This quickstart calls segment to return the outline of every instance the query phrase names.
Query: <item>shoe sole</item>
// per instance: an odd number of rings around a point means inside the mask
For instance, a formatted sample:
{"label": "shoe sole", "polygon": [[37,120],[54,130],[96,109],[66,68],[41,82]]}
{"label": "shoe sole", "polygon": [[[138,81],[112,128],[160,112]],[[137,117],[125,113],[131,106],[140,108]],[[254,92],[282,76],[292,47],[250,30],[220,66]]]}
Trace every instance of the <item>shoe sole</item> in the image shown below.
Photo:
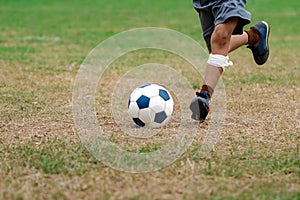
{"label": "shoe sole", "polygon": [[197,97],[192,100],[190,105],[190,109],[192,112],[191,118],[198,121],[202,121],[205,120],[206,117],[208,113],[208,111],[206,107],[203,102],[203,101],[200,100],[203,98],[199,97]]}
{"label": "shoe sole", "polygon": [[267,28],[267,32],[265,40],[266,40],[268,46],[268,39],[270,31],[270,27],[268,23],[264,21],[262,21],[263,25],[264,23]]}
{"label": "shoe sole", "polygon": [[269,39],[270,27],[268,23],[264,21],[260,21],[267,27],[267,33],[264,39],[265,39],[268,50],[267,58],[266,61],[262,62],[255,62],[259,65],[263,65],[267,60],[269,56],[269,45],[268,41]]}
{"label": "shoe sole", "polygon": [[267,41],[269,41],[270,27],[268,23],[264,21],[261,22],[266,25],[267,29],[267,33],[265,39],[268,50],[268,57],[269,55],[269,42]]}

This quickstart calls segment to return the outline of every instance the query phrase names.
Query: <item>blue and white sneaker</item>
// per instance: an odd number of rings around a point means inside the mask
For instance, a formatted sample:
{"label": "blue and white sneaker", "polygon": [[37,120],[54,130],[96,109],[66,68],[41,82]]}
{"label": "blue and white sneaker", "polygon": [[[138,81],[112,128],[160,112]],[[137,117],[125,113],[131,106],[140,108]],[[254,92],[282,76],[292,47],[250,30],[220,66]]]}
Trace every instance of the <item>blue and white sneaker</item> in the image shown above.
{"label": "blue and white sneaker", "polygon": [[263,21],[260,22],[252,26],[251,29],[255,31],[259,34],[260,38],[260,40],[254,45],[248,45],[247,48],[250,48],[253,54],[254,59],[255,61],[258,65],[262,65],[268,60],[269,54],[269,46],[268,41],[270,30],[269,24],[267,22]]}
{"label": "blue and white sneaker", "polygon": [[197,97],[193,98],[190,104],[190,109],[192,112],[191,118],[195,120],[202,121],[204,121],[206,118],[210,110],[209,98],[206,92],[196,92]]}

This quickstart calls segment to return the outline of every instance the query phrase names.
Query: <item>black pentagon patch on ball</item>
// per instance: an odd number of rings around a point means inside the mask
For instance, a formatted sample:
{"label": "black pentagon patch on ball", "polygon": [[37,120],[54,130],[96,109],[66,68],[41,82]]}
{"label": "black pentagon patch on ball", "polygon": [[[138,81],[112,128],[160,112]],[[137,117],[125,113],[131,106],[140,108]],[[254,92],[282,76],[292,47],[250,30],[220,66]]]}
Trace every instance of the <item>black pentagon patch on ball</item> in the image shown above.
{"label": "black pentagon patch on ball", "polygon": [[161,97],[166,101],[170,99],[170,97],[166,90],[160,89],[159,90],[159,96]]}
{"label": "black pentagon patch on ball", "polygon": [[162,123],[167,117],[166,113],[164,112],[166,111],[161,111],[163,112],[156,113],[155,117],[154,122],[158,123]]}
{"label": "black pentagon patch on ball", "polygon": [[136,102],[140,110],[141,109],[149,107],[150,98],[146,96],[142,95],[143,96],[140,96],[138,100]]}
{"label": "black pentagon patch on ball", "polygon": [[141,127],[145,126],[145,123],[143,122],[138,118],[133,118],[133,120],[137,125]]}

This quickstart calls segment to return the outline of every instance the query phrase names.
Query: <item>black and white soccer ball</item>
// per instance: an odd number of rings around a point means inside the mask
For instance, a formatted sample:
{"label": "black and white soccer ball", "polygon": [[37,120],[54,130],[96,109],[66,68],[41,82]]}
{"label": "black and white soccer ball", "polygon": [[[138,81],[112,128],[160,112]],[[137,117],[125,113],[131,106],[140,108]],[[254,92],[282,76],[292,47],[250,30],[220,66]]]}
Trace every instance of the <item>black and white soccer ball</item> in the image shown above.
{"label": "black and white soccer ball", "polygon": [[147,126],[145,127],[158,128],[164,126],[170,119],[173,112],[174,102],[171,95],[167,89],[159,85],[155,84],[144,84],[133,91],[130,96],[128,104],[128,112],[130,116],[133,120],[138,126],[142,127]]}

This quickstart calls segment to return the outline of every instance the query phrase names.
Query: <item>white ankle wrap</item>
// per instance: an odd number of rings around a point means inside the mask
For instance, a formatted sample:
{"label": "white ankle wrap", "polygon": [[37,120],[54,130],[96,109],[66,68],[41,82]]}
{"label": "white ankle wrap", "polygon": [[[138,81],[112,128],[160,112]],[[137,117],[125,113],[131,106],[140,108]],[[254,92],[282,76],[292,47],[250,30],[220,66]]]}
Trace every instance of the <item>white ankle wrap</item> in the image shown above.
{"label": "white ankle wrap", "polygon": [[229,60],[229,57],[227,56],[222,55],[218,54],[210,54],[207,62],[209,64],[216,67],[221,67],[223,69],[223,73],[225,71],[225,67],[228,67],[233,65],[233,62]]}

